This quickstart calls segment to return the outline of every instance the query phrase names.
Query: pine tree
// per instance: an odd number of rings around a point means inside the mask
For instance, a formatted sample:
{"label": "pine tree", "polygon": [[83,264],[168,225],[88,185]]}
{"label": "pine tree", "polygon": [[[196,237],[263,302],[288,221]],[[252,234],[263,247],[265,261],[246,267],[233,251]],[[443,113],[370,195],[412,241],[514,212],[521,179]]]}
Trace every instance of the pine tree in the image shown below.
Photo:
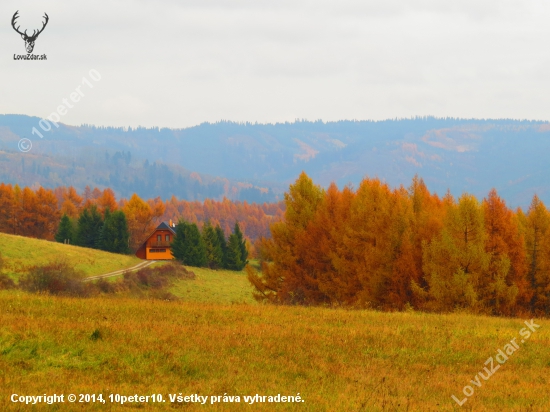
{"label": "pine tree", "polygon": [[103,218],[103,223],[100,230],[99,237],[97,241],[97,248],[103,250],[107,251],[106,247],[110,242],[110,236],[112,236],[111,229],[112,228],[106,229],[105,225],[111,219],[110,209],[106,209],[104,213],[101,213],[98,209],[98,212],[102,214]]}
{"label": "pine tree", "polygon": [[89,208],[85,208],[80,215],[78,221],[78,226],[76,232],[75,244],[79,246],[91,248],[99,248],[99,243],[102,225],[103,225],[103,221],[101,215],[98,211],[96,206],[92,204]]}
{"label": "pine tree", "polygon": [[243,234],[240,229],[238,222],[238,221],[235,224],[233,233],[234,233],[240,246],[239,247],[241,252],[241,256],[240,256],[243,267],[247,264],[248,264],[248,251],[246,245],[246,241]]}
{"label": "pine tree", "polygon": [[126,254],[130,252],[128,244],[129,242],[129,232],[125,214],[120,210],[111,213],[108,207],[105,211],[105,220],[103,224],[100,236],[100,248],[103,250],[116,253]]}
{"label": "pine tree", "polygon": [[185,252],[184,245],[186,228],[188,224],[184,220],[180,220],[177,224],[175,229],[176,235],[175,233],[174,239],[171,244],[171,252],[175,259],[179,260],[179,261],[183,262]]}
{"label": "pine tree", "polygon": [[229,237],[226,260],[227,268],[228,269],[236,271],[239,271],[243,269],[245,265],[242,260],[242,252],[240,243],[238,237],[233,232]]}
{"label": "pine tree", "polygon": [[197,225],[193,223],[186,226],[184,245],[184,254],[183,263],[188,266],[203,267],[207,265],[206,249],[205,245]]}
{"label": "pine tree", "polygon": [[202,237],[205,244],[206,251],[207,265],[212,269],[216,269],[222,267],[223,261],[223,254],[219,239],[215,229],[211,225],[208,220],[203,227]]}
{"label": "pine tree", "polygon": [[74,243],[74,231],[72,222],[68,215],[64,214],[61,219],[57,232],[55,236],[55,240],[60,243],[67,243],[71,244]]}
{"label": "pine tree", "polygon": [[180,260],[184,265],[198,267],[203,267],[207,265],[206,247],[204,241],[196,224],[192,224],[181,221],[177,224],[175,241],[172,244],[172,253],[176,259]]}
{"label": "pine tree", "polygon": [[236,221],[233,233],[229,237],[226,258],[226,265],[228,269],[238,271],[242,270],[247,264],[248,252],[246,248],[246,242],[238,224]]}
{"label": "pine tree", "polygon": [[218,238],[218,243],[219,243],[222,255],[221,267],[223,268],[227,268],[227,241],[225,237],[225,234],[223,230],[220,226],[219,224],[218,224],[215,229],[216,234]]}

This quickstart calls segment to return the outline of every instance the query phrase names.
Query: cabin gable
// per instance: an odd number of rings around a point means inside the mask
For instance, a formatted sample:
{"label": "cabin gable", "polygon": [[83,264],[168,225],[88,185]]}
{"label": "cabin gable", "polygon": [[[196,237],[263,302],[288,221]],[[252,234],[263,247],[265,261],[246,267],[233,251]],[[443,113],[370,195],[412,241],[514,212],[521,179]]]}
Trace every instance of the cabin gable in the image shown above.
{"label": "cabin gable", "polygon": [[136,256],[142,259],[149,260],[170,260],[174,258],[171,252],[171,243],[173,242],[175,235],[174,225],[170,222],[162,222],[151,234],[136,253]]}

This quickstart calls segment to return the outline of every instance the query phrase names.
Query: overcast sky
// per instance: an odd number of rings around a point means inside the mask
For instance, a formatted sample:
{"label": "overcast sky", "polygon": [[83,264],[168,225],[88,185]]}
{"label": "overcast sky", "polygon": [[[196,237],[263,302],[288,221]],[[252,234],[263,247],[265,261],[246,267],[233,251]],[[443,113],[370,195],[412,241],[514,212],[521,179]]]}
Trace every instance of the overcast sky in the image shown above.
{"label": "overcast sky", "polygon": [[[276,122],[296,120],[381,119],[422,115],[487,118],[521,118],[550,120],[550,2],[541,0],[275,0],[91,1],[1,1],[0,6],[1,96],[0,113],[17,113],[46,117],[87,78],[94,88],[83,85],[81,91],[86,95],[63,116],[63,123],[97,125],[186,127],[219,120]],[[51,17],[48,25],[36,42],[34,54],[47,54],[47,61],[13,61],[13,54],[26,54],[23,41],[9,24],[15,11],[19,9],[21,29],[39,29],[44,11]],[[102,79],[96,82],[89,77],[91,68],[100,73]]]}

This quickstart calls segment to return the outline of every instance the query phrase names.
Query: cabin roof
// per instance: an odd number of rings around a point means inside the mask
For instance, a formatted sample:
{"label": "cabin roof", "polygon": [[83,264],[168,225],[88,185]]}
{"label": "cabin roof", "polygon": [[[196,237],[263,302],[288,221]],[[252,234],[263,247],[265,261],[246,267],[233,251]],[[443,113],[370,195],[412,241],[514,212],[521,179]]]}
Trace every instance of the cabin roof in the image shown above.
{"label": "cabin roof", "polygon": [[174,235],[176,235],[174,228],[170,227],[169,223],[164,221],[160,223],[146,239],[145,241],[140,248],[145,247],[146,244],[149,239],[154,235],[157,230],[168,230]]}
{"label": "cabin roof", "polygon": [[170,227],[169,223],[164,221],[159,224],[159,226],[154,230],[170,230],[173,234],[177,234],[176,233],[174,229],[175,228]]}

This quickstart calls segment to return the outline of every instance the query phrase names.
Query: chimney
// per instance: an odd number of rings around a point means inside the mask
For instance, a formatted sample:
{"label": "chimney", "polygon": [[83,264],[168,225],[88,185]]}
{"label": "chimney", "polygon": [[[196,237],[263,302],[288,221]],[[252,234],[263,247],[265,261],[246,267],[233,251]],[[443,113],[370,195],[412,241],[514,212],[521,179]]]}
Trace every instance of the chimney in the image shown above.
{"label": "chimney", "polygon": [[172,227],[170,228],[174,227],[171,218],[169,221],[169,227]]}

